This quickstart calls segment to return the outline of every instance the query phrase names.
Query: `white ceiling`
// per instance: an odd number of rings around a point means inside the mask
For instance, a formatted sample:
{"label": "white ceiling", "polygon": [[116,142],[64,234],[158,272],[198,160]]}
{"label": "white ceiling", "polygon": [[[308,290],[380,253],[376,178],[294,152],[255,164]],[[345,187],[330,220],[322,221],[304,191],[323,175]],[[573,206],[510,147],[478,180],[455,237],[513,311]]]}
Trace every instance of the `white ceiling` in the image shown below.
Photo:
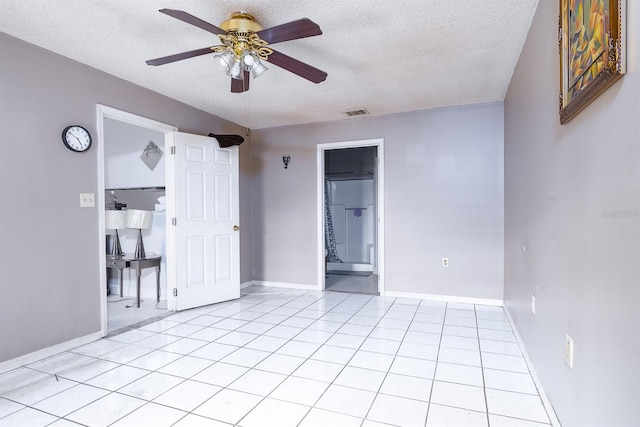
{"label": "white ceiling", "polygon": [[[294,124],[346,119],[345,111],[364,108],[374,115],[503,100],[539,0],[399,0],[395,2],[378,0],[209,0],[0,0],[0,31],[11,35],[252,129]],[[270,70],[251,82],[249,93],[231,94],[229,78],[213,63],[211,54],[156,67],[146,65],[145,60],[219,44],[215,35],[158,12],[162,8],[179,9],[219,26],[234,10],[248,11],[265,28],[307,17],[320,25],[323,35],[271,45],[274,49],[328,72],[327,81],[316,85],[276,66],[267,64]]]}

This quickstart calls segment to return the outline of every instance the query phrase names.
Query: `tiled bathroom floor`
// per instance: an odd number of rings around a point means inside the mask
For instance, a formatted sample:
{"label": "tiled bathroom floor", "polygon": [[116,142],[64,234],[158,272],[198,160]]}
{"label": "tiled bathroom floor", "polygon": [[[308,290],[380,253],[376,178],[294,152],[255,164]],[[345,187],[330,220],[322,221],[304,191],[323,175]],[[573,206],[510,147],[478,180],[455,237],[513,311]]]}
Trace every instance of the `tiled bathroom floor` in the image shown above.
{"label": "tiled bathroom floor", "polygon": [[360,293],[363,294],[378,295],[378,288],[377,275],[371,274],[367,276],[361,276],[344,274],[333,274],[329,272],[325,276],[325,286],[326,290],[334,291]]}
{"label": "tiled bathroom floor", "polygon": [[0,375],[0,426],[178,426],[307,427],[458,426],[544,426],[550,422],[503,310],[497,307],[403,299],[343,293],[288,290],[250,286],[239,300],[178,313],[143,327],[104,339]]}

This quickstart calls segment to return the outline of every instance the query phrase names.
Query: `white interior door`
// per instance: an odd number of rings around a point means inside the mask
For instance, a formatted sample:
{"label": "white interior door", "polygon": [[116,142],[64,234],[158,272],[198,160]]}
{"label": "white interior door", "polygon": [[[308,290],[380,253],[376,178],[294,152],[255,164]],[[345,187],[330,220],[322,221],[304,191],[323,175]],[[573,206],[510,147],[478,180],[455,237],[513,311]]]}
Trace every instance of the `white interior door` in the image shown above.
{"label": "white interior door", "polygon": [[239,247],[239,176],[238,147],[221,149],[214,138],[177,132],[174,136],[175,150],[172,172],[167,176],[174,181],[174,193],[168,199],[168,220],[175,216],[175,225],[168,225],[171,236],[168,240],[167,251],[168,258],[175,260],[173,270],[168,266],[168,288],[174,298],[173,309],[182,310],[237,298],[240,296]]}

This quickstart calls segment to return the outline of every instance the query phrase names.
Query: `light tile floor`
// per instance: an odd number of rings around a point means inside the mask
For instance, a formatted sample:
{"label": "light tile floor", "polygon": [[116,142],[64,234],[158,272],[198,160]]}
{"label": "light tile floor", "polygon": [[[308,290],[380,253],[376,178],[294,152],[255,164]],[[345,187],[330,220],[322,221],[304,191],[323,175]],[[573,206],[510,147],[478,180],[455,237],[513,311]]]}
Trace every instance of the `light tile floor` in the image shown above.
{"label": "light tile floor", "polygon": [[348,292],[365,294],[378,295],[378,284],[377,275],[373,274],[369,274],[368,276],[350,275],[345,272],[340,274],[335,274],[328,272],[325,276],[325,289],[331,291]]}
{"label": "light tile floor", "polygon": [[111,294],[107,298],[108,332],[111,333],[141,322],[154,318],[160,318],[171,314],[166,308],[166,301],[162,300],[158,303],[153,299],[141,299],[141,306],[137,308],[135,297],[120,297],[119,295]]}
{"label": "light tile floor", "polygon": [[0,426],[178,426],[302,427],[463,426],[544,426],[551,423],[502,308],[355,294],[275,289],[254,286],[245,289],[239,300],[181,312],[142,327],[98,341],[0,375]]}

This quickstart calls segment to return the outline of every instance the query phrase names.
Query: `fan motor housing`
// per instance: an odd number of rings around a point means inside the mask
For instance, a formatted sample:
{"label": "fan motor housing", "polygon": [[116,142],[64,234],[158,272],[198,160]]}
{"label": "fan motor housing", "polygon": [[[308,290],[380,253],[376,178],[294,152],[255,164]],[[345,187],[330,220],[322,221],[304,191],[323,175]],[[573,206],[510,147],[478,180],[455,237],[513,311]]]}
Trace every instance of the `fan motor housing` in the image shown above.
{"label": "fan motor housing", "polygon": [[233,32],[248,33],[257,32],[263,29],[256,21],[254,17],[250,14],[245,12],[234,12],[229,19],[222,22],[220,28],[228,32]]}

